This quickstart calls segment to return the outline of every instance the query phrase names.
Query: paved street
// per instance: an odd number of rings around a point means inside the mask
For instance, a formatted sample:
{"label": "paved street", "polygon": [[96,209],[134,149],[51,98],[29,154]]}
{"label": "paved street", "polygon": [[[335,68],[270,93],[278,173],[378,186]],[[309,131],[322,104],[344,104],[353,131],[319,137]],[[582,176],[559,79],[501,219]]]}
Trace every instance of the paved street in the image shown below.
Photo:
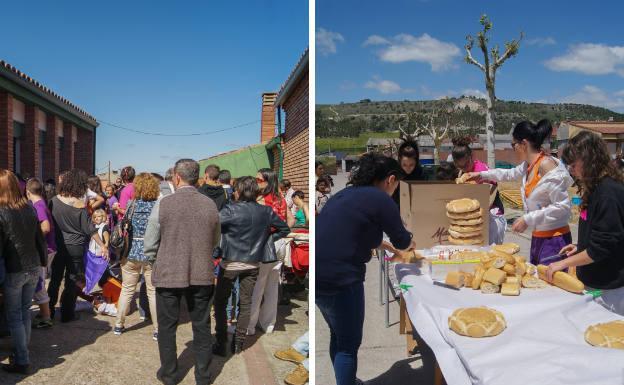
{"label": "paved street", "polygon": [[[111,317],[81,313],[81,320],[68,324],[59,323],[47,330],[33,330],[30,348],[32,364],[36,372],[27,377],[0,372],[0,384],[51,385],[151,385],[159,383],[155,377],[159,364],[157,343],[151,339],[151,324],[139,321],[138,311],[128,317],[126,326],[127,332],[120,336],[114,336],[111,330],[115,319]],[[273,352],[288,346],[308,329],[307,301],[300,298],[293,300],[290,306],[279,306],[276,330],[272,335],[263,335],[259,330],[256,336],[250,338],[249,346],[242,355],[227,358],[215,357],[210,370],[216,378],[213,384],[226,385],[242,384],[259,385],[284,385],[282,380],[296,365],[273,358]],[[177,336],[179,363],[179,371],[184,375],[181,384],[194,384],[191,325],[186,314],[182,316]],[[0,338],[0,361],[8,363],[9,338]]]}

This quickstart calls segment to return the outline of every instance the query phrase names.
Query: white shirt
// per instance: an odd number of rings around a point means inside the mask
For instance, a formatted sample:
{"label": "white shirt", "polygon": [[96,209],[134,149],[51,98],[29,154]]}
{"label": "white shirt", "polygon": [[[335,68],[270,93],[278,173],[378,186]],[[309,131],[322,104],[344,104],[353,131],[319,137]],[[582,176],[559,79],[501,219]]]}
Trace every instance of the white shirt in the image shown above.
{"label": "white shirt", "polygon": [[[103,254],[102,249],[98,243],[93,239],[91,239],[89,245],[89,251],[92,253],[97,256],[102,256]],[[104,241],[103,232],[106,225],[106,223],[104,222],[96,226],[98,233],[98,235],[102,241],[103,243]]]}
{"label": "white shirt", "polygon": [[567,226],[571,215],[571,203],[567,190],[572,186],[573,181],[562,162],[553,158],[554,161],[558,163],[558,167],[543,175],[528,198],[525,197],[525,186],[527,182],[527,161],[512,169],[496,169],[480,172],[480,176],[485,179],[497,181],[507,181],[522,180],[521,194],[525,213],[523,217],[528,226],[538,231],[545,231]]}
{"label": "white shirt", "polygon": [[85,204],[88,205],[88,203],[91,199],[95,199],[99,196],[96,193],[89,188],[88,188],[86,193],[85,194],[82,198],[83,201],[84,199]]}

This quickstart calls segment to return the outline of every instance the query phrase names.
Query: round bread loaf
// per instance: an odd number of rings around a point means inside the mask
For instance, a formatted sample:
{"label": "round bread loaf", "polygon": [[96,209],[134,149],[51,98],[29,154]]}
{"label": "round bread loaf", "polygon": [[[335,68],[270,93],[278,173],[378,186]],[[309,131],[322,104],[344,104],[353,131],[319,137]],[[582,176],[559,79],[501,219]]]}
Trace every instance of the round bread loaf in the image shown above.
{"label": "round bread loaf", "polygon": [[591,345],[599,347],[613,348],[620,349],[624,349],[624,321],[620,320],[588,326],[585,335],[585,340]]}
{"label": "round bread loaf", "polygon": [[472,238],[481,236],[482,232],[482,231],[462,232],[458,232],[451,229],[449,229],[448,232],[453,238]]}
{"label": "round bread loaf", "polygon": [[451,224],[448,230],[452,230],[456,232],[462,233],[466,233],[477,232],[475,231],[481,232],[483,229],[483,227],[478,225],[469,226],[463,225],[459,225]]}
{"label": "round bread loaf", "polygon": [[473,211],[462,213],[455,213],[447,212],[446,214],[450,219],[459,220],[465,220],[481,218],[483,214],[482,209],[478,209]]}
{"label": "round bread loaf", "polygon": [[470,219],[461,220],[463,219],[454,219],[450,218],[449,222],[450,222],[452,226],[475,226],[483,224],[483,220],[481,215],[479,214],[480,215],[476,218]]}
{"label": "round bread loaf", "polygon": [[450,243],[458,245],[474,245],[483,244],[483,239],[479,236],[472,238],[454,238],[453,236],[449,235],[448,240]]}
{"label": "round bread loaf", "polygon": [[496,310],[485,307],[476,307],[472,308],[461,308],[454,311],[448,320],[450,329],[460,335],[477,338],[495,336],[501,333],[506,327],[506,322],[503,314]]}
{"label": "round bread loaf", "polygon": [[480,208],[480,204],[478,200],[474,199],[466,198],[460,198],[462,199],[451,200],[446,206],[447,212],[452,213],[465,213],[472,212]]}

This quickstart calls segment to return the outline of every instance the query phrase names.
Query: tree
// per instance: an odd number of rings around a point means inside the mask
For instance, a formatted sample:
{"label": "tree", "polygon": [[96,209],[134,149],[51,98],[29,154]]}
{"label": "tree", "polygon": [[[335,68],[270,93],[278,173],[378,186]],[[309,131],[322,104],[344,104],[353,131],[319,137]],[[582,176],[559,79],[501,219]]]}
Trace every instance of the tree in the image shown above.
{"label": "tree", "polygon": [[452,109],[438,109],[434,108],[431,112],[425,113],[408,113],[407,118],[407,127],[413,129],[412,134],[407,133],[401,125],[398,126],[401,133],[401,139],[406,140],[412,140],[417,141],[417,137],[423,135],[427,135],[431,137],[434,144],[434,153],[433,155],[435,164],[440,164],[440,160],[439,156],[443,141],[449,137],[457,128],[462,123],[458,122],[452,129],[453,122],[452,121],[453,113]]}
{"label": "tree", "polygon": [[497,69],[502,66],[507,59],[514,56],[518,53],[520,42],[524,36],[523,32],[520,33],[520,37],[509,42],[505,43],[505,52],[500,56],[499,46],[495,45],[491,50],[488,50],[489,39],[488,34],[492,27],[492,23],[489,19],[487,15],[483,14],[480,19],[480,23],[483,27],[482,31],[478,32],[477,36],[478,44],[484,56],[484,63],[482,64],[474,59],[471,52],[474,44],[474,39],[471,34],[466,37],[467,42],[465,46],[466,51],[466,55],[465,59],[468,64],[472,64],[477,67],[484,73],[487,93],[486,131],[487,137],[487,151],[488,165],[491,169],[495,167],[494,143],[494,107],[496,99],[495,94],[495,82]]}

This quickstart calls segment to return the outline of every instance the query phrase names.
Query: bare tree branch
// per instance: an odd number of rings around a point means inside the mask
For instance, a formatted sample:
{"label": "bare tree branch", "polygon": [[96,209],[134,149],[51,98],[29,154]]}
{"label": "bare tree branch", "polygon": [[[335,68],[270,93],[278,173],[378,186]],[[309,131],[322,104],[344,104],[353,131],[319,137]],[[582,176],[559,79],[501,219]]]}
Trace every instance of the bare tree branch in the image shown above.
{"label": "bare tree branch", "polygon": [[516,55],[518,51],[520,43],[524,37],[524,33],[522,31],[518,40],[513,40],[509,43],[507,43],[505,51],[502,56],[495,61],[493,65],[495,70],[496,69],[501,66],[508,58]]}
{"label": "bare tree branch", "polygon": [[468,35],[467,38],[468,42],[465,46],[466,51],[466,55],[465,59],[467,63],[472,64],[476,66],[483,71],[485,71],[485,67],[483,65],[473,58],[471,51],[473,45],[472,36]]}

